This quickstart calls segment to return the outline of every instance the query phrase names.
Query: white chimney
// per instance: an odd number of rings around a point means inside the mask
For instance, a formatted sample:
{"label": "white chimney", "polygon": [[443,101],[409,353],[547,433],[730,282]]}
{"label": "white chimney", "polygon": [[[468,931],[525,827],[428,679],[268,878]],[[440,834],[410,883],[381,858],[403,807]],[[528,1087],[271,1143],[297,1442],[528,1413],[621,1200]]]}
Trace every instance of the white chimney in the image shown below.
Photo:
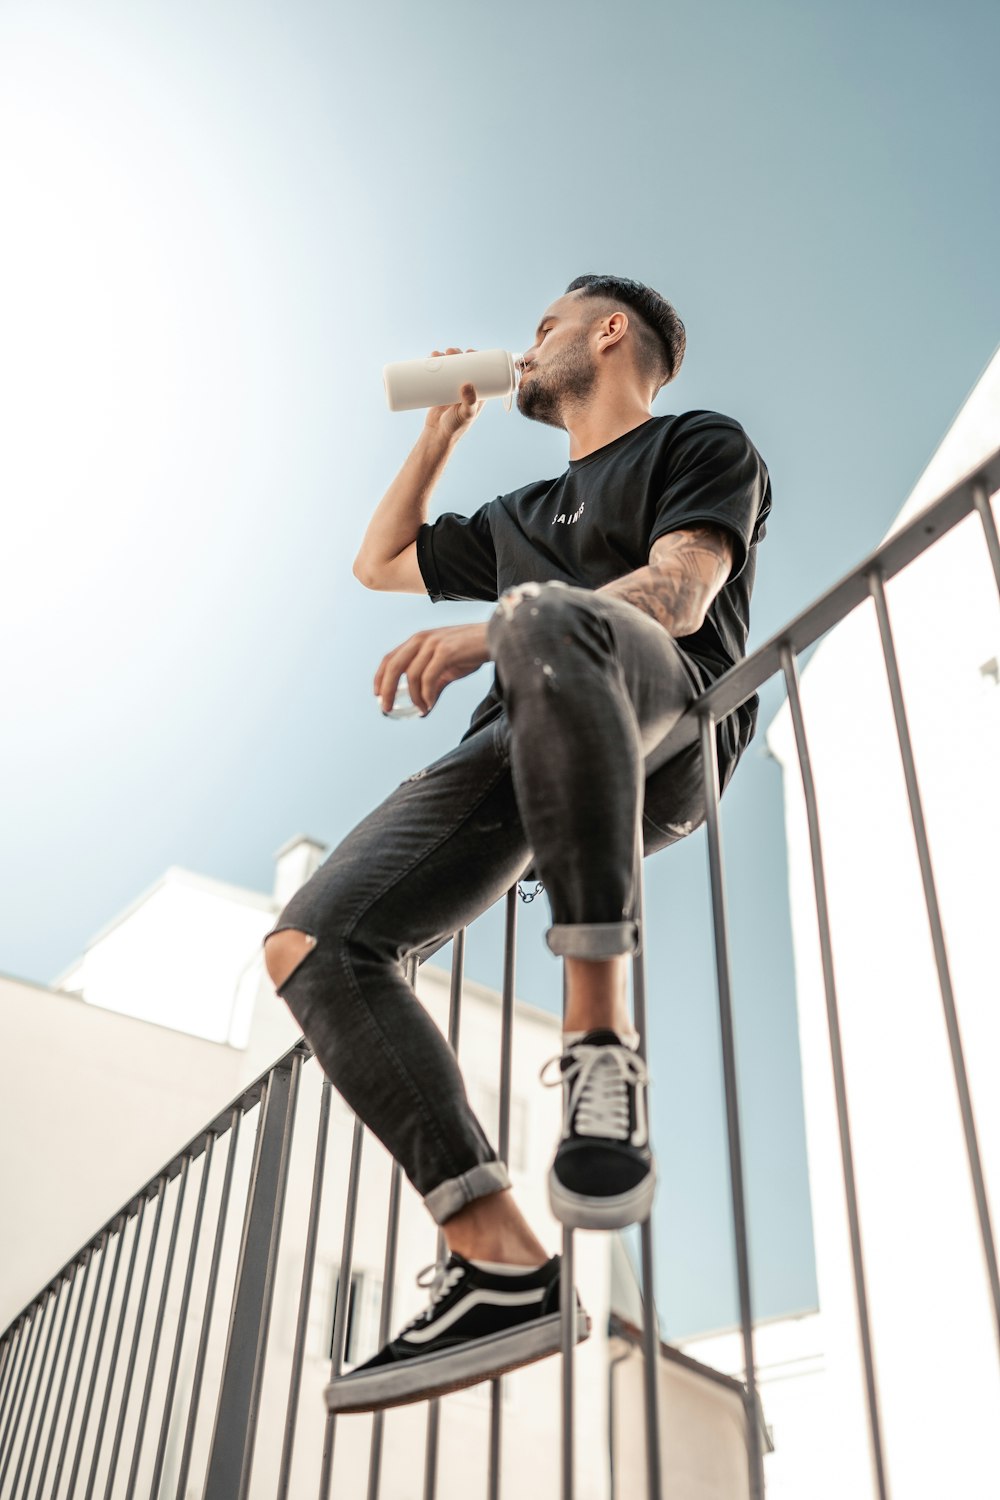
{"label": "white chimney", "polygon": [[310,877],[318,867],[327,850],[325,845],[305,835],[296,835],[284,844],[275,855],[276,864],[273,896],[280,909],[291,897]]}

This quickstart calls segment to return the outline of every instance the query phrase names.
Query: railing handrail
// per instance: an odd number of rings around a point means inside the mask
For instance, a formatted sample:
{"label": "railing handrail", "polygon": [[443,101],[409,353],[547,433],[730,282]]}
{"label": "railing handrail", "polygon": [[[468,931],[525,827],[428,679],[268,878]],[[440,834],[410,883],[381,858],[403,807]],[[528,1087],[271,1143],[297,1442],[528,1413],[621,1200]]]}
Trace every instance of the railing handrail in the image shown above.
{"label": "railing handrail", "polygon": [[694,739],[697,721],[709,713],[716,722],[730,714],[772,677],[782,672],[781,650],[788,646],[796,657],[869,597],[868,574],[878,568],[884,581],[892,578],[968,515],[988,503],[989,496],[1000,487],[1000,447],[985,460],[976,464],[953,486],[933,501],[752,653],[733,666],[691,704],[664,743]]}
{"label": "railing handrail", "polygon": [[[923,509],[761,646],[718,679],[691,704],[667,740],[690,739],[700,720],[709,713],[717,722],[740,705],[767,680],[782,671],[781,652],[786,647],[799,654],[871,595],[867,578],[872,569],[878,569],[884,581],[894,576],[989,498],[1000,485],[1000,447],[983,462],[977,463],[958,482]],[[243,1114],[260,1098],[265,1081],[275,1068],[290,1067],[296,1053],[306,1062],[313,1052],[303,1037],[251,1082],[225,1107],[99,1227],[27,1303],[0,1334],[1,1342],[33,1306],[45,1297],[118,1222],[135,1214],[142,1199],[154,1196],[165,1177],[169,1181],[179,1174],[184,1159],[194,1160],[204,1150],[208,1137],[225,1133],[235,1107]]]}

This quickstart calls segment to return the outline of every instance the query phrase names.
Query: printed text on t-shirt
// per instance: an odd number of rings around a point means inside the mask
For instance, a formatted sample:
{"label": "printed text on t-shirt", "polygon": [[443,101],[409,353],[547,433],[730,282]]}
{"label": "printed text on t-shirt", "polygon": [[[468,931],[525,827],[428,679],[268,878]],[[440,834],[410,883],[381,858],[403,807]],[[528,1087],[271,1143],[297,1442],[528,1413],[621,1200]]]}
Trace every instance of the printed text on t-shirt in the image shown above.
{"label": "printed text on t-shirt", "polygon": [[578,521],[583,513],[585,502],[581,502],[579,508],[571,514],[561,513],[553,518],[552,524],[564,523],[570,524]]}

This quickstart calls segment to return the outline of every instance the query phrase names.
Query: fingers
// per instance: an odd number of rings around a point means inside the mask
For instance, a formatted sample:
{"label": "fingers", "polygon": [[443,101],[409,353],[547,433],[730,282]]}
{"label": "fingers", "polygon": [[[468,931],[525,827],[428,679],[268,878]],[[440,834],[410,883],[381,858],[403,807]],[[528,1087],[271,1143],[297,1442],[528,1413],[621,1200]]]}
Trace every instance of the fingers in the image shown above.
{"label": "fingers", "polygon": [[393,707],[401,676],[405,673],[410,699],[422,714],[426,714],[434,701],[428,703],[421,686],[423,670],[433,653],[433,646],[427,639],[427,633],[418,633],[383,658],[375,675],[374,690],[384,714],[388,714]]}
{"label": "fingers", "polygon": [[448,664],[449,657],[440,639],[434,639],[435,632],[418,633],[384,657],[376,673],[374,684],[375,695],[379,700],[383,713],[388,714],[392,709],[401,676],[405,673],[410,699],[423,716],[430,712],[444,687],[455,678]]}
{"label": "fingers", "polygon": [[439,694],[441,684],[437,681],[438,673],[433,669],[437,651],[437,643],[427,638],[410,659],[406,667],[407,685],[410,698],[422,715],[426,715],[433,707]]}

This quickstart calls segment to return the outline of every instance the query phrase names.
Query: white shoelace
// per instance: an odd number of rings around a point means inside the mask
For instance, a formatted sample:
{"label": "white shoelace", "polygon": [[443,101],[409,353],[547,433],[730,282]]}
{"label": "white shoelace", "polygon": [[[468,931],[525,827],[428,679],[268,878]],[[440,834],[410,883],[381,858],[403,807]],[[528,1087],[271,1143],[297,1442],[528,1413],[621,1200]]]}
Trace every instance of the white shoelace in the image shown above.
{"label": "white shoelace", "polygon": [[[628,1141],[630,1121],[628,1087],[648,1084],[648,1069],[639,1055],[624,1046],[576,1044],[546,1062],[540,1073],[542,1084],[551,1087],[569,1083],[563,1121],[563,1138],[569,1137],[575,1127],[576,1134],[622,1141]],[[553,1064],[561,1064],[566,1055],[573,1059],[554,1079],[544,1075]]]}
{"label": "white shoelace", "polygon": [[466,1273],[461,1265],[450,1266],[446,1260],[432,1263],[419,1271],[415,1279],[418,1286],[429,1289],[429,1305],[405,1327],[411,1328],[430,1319],[437,1305]]}

